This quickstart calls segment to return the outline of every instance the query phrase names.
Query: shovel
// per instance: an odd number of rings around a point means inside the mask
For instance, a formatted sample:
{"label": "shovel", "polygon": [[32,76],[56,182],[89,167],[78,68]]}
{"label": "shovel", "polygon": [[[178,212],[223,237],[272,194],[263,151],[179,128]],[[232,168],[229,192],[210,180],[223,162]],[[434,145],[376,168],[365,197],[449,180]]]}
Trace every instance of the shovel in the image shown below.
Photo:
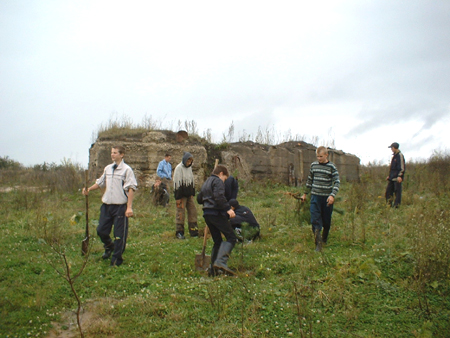
{"label": "shovel", "polygon": [[[87,254],[88,253],[89,245],[89,219],[88,212],[89,208],[88,195],[85,195],[86,212],[86,232],[85,237],[82,242],[82,246],[81,251],[83,256]],[[88,187],[88,170],[85,170],[85,188],[87,191]]]}
{"label": "shovel", "polygon": [[195,259],[195,264],[196,270],[201,271],[206,271],[209,267],[211,263],[211,256],[205,254],[207,237],[208,233],[208,227],[209,226],[205,225],[204,235],[202,253],[200,254],[196,254]]}

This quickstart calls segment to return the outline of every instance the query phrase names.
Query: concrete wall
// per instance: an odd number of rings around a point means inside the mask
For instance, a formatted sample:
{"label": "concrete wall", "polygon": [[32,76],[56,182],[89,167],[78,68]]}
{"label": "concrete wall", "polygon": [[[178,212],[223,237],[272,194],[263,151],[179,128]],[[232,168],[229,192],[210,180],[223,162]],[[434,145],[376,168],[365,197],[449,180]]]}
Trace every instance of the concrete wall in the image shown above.
{"label": "concrete wall", "polygon": [[[115,139],[99,139],[91,146],[89,168],[91,181],[101,175],[105,166],[111,163],[111,147],[115,145],[123,145],[126,149],[125,162],[131,166],[135,172],[140,187],[148,187],[152,185],[156,176],[156,170],[159,162],[163,159],[166,152],[172,153],[172,169],[180,162],[185,151],[189,152],[194,156],[193,170],[198,188],[210,174],[213,168],[215,159],[218,158],[221,164],[225,164],[231,173],[239,178],[248,181],[264,181],[268,180],[285,184],[296,185],[302,184],[308,176],[310,164],[316,159],[314,146],[305,142],[289,142],[274,146],[261,145],[253,142],[233,143],[225,147],[210,144],[198,138],[179,138],[176,133],[169,131],[150,131],[138,137],[119,137]],[[335,163],[340,173],[341,178],[350,181],[359,180],[359,173],[360,161],[358,157],[339,150],[329,150],[329,160]]]}
{"label": "concrete wall", "polygon": [[[250,142],[244,143],[233,143],[227,150],[222,152],[223,163],[227,165],[228,169],[235,173],[237,176],[247,180],[270,180],[277,182],[296,186],[306,181],[311,163],[316,160],[315,147],[305,142],[289,142],[274,146],[265,146]],[[339,171],[341,178],[351,181],[359,180],[359,175],[360,159],[353,155],[347,154],[342,151],[329,149],[329,160],[335,163]]]}

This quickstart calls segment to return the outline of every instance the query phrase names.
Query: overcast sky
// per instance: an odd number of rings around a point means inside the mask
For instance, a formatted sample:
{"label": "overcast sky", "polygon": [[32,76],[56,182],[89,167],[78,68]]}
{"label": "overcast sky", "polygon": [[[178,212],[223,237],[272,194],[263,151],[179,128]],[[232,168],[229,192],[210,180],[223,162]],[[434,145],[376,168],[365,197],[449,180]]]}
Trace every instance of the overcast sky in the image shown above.
{"label": "overcast sky", "polygon": [[64,158],[87,166],[89,150],[94,134],[111,119],[126,116],[138,124],[147,116],[160,122],[162,126],[175,127],[178,121],[196,121],[200,133],[210,128],[215,142],[220,142],[233,121],[236,137],[248,134],[256,136],[258,128],[275,131],[276,135],[301,135],[307,143],[318,136],[319,145],[333,141],[336,148],[359,156],[363,163],[374,161],[389,162],[391,154],[387,146],[397,141],[407,160],[429,158],[433,150],[448,151],[450,119],[450,0],[418,1],[377,0],[373,1],[299,1],[120,1],[2,0],[0,6],[0,154],[27,165],[49,162],[61,163]]}

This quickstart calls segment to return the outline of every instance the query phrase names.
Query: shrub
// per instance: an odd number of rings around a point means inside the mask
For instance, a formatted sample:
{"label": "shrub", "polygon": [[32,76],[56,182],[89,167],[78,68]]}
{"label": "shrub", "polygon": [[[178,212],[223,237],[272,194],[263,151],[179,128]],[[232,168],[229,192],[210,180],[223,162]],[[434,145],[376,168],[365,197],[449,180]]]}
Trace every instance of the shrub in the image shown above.
{"label": "shrub", "polygon": [[84,170],[80,164],[72,163],[71,160],[63,159],[61,164],[49,163],[38,164],[31,167],[26,168],[21,165],[0,169],[0,184],[4,186],[8,186],[15,189],[28,190],[33,190],[57,192],[73,192],[79,189],[83,186],[84,178]]}

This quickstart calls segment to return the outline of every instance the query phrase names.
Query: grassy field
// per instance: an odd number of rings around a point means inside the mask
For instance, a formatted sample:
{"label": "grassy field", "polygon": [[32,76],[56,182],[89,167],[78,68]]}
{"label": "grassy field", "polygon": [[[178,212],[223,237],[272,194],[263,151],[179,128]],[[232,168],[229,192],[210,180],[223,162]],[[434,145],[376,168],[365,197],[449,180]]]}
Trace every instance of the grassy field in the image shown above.
{"label": "grassy field", "polygon": [[[262,239],[250,243],[236,245],[228,265],[238,272],[238,277],[210,277],[194,269],[194,258],[201,250],[203,237],[175,240],[175,208],[173,199],[168,209],[152,207],[148,190],[138,190],[134,206],[136,217],[130,220],[130,230],[124,265],[114,268],[100,258],[104,250],[94,232],[101,202],[99,191],[90,195],[91,251],[84,269],[73,285],[81,302],[81,327],[85,337],[406,337],[449,337],[450,327],[450,207],[448,170],[450,162],[448,156],[438,156],[425,163],[409,164],[402,207],[398,209],[387,208],[384,199],[386,167],[364,167],[360,183],[343,182],[336,206],[342,213],[335,212],[328,245],[321,253],[315,252],[311,228],[308,222],[308,210],[288,194],[300,189],[273,184],[240,182],[239,202],[251,208],[261,225]],[[36,187],[27,191],[16,188],[0,194],[1,235],[0,286],[0,337],[80,337],[77,327],[77,301],[66,278],[64,256],[70,269],[70,281],[85,263],[80,253],[84,230],[85,199],[77,189],[82,187],[82,173],[70,176],[70,163],[47,173],[60,180],[39,178],[43,182],[58,181],[66,189]],[[41,168],[34,168],[35,174],[8,175],[3,168],[0,183],[4,188],[27,184],[43,173]],[[198,205],[200,230],[205,225]],[[207,253],[213,242],[209,238]],[[66,182],[68,175],[74,182]]]}

